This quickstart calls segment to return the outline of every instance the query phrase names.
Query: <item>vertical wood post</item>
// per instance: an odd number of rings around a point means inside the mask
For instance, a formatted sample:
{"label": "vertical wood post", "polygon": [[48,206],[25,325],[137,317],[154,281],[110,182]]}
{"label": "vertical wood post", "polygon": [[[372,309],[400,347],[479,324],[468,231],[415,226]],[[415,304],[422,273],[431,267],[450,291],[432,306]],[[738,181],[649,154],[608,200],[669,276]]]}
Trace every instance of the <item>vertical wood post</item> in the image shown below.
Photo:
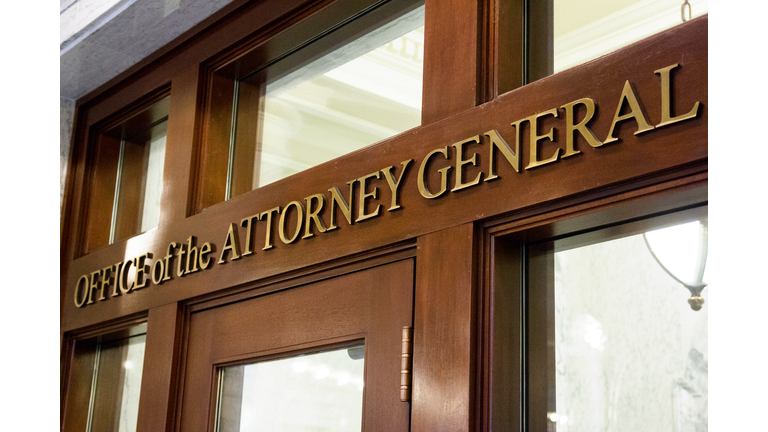
{"label": "vertical wood post", "polygon": [[475,106],[477,99],[478,68],[480,59],[478,55],[478,0],[425,0],[425,32],[422,110],[422,125],[430,124]]}
{"label": "vertical wood post", "polygon": [[137,425],[137,431],[171,431],[175,414],[176,380],[179,375],[177,367],[182,330],[183,318],[181,307],[176,302],[155,308],[150,309],[148,318],[145,351]]}
{"label": "vertical wood post", "polygon": [[521,239],[497,238],[490,239],[491,246],[488,250],[485,260],[490,270],[485,281],[487,301],[487,331],[486,342],[487,362],[485,366],[491,369],[484,375],[487,379],[485,393],[487,404],[484,411],[484,430],[499,431],[520,430],[523,419],[523,364],[521,356],[524,341],[521,334],[523,315],[523,267],[523,244]]}
{"label": "vertical wood post", "polygon": [[166,153],[163,172],[163,187],[161,201],[159,226],[163,227],[188,217],[190,190],[193,180],[189,175],[195,171],[191,169],[194,153],[194,137],[196,130],[196,116],[199,69],[196,64],[172,79],[171,94],[166,145]]}
{"label": "vertical wood post", "polygon": [[474,426],[474,368],[475,352],[473,339],[475,323],[474,310],[476,285],[475,270],[475,237],[473,224],[469,223],[419,237],[417,243],[416,280],[414,314],[413,386],[411,431],[434,431],[438,430],[467,431]]}

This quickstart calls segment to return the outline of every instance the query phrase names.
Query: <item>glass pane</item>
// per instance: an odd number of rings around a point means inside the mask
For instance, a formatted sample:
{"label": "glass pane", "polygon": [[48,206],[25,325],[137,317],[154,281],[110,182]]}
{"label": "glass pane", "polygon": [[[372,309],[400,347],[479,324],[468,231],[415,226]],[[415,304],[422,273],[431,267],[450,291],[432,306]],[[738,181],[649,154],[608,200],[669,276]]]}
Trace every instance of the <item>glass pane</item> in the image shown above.
{"label": "glass pane", "polygon": [[115,217],[115,230],[114,241],[118,241],[135,235],[156,227],[159,221],[160,197],[162,190],[162,178],[165,152],[167,125],[167,119],[136,135],[123,140],[122,145],[122,158],[119,166],[119,176],[117,188],[117,207]]}
{"label": "glass pane", "polygon": [[355,431],[361,430],[364,378],[363,344],[355,347],[271,361],[221,368],[220,373],[219,402],[217,416],[217,432],[282,431]]}
{"label": "glass pane", "polygon": [[[600,431],[707,431],[708,397],[708,306],[694,312],[687,300],[692,293],[675,280],[656,262],[641,234],[555,253],[554,332],[555,341],[554,366],[556,401],[548,404],[550,431],[556,426],[557,432]],[[695,234],[685,237],[691,225],[684,224],[655,233],[673,240],[669,245],[691,254],[697,254],[700,241]],[[694,256],[688,261],[693,268],[701,261]],[[701,295],[706,299],[709,287]]]}
{"label": "glass pane", "polygon": [[91,386],[91,399],[89,411],[89,431],[105,431],[132,432],[136,431],[143,362],[146,339],[146,324],[142,324],[124,332],[102,337],[97,346],[94,364],[94,379]]}
{"label": "glass pane", "polygon": [[284,71],[285,65],[277,64],[238,82],[237,109],[230,196],[238,195],[374,143],[420,125],[423,60],[424,10],[423,6],[336,49],[318,60]]}
{"label": "glass pane", "polygon": [[[681,0],[588,0],[584,1],[554,0],[554,73],[588,61],[681,23]],[[690,0],[693,18],[708,13],[708,0]]]}

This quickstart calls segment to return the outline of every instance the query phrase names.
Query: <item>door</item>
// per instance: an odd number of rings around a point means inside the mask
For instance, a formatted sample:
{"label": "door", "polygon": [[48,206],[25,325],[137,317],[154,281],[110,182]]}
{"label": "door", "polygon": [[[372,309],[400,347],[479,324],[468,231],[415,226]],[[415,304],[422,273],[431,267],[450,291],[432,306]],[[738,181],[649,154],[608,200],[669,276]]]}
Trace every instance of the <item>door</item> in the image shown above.
{"label": "door", "polygon": [[[314,407],[296,411],[292,401],[275,402],[280,396],[281,379],[273,377],[279,367],[267,373],[272,379],[259,385],[258,378],[243,379],[244,373],[256,378],[259,373],[248,373],[251,364],[273,366],[282,359],[297,374],[302,374],[309,385],[332,377],[332,371],[307,371],[306,365],[324,361],[313,354],[322,353],[347,361],[362,357],[362,411],[354,430],[407,431],[409,426],[410,404],[400,400],[402,328],[412,325],[414,260],[408,259],[220,306],[212,305],[190,313],[185,364],[183,368],[179,430],[184,431],[246,430],[240,421],[249,422],[260,416],[272,430],[278,430],[272,421],[264,416],[276,416],[283,412],[292,412],[280,428],[290,430],[326,403],[329,395],[320,395]],[[254,414],[260,407],[252,405],[253,399],[278,404],[267,414]],[[336,376],[337,383],[348,384],[355,378]],[[303,396],[318,391],[297,389],[293,392]],[[244,395],[259,393],[258,399]]]}

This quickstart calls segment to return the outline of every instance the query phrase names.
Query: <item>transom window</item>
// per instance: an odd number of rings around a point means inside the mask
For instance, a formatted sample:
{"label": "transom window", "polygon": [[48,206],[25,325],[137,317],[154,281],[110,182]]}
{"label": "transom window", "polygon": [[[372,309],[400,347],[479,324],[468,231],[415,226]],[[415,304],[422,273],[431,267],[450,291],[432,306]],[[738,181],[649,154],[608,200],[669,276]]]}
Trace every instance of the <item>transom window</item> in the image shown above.
{"label": "transom window", "polygon": [[424,29],[424,2],[377,2],[361,11],[359,2],[339,2],[338,7],[349,9],[335,18],[335,26],[308,42],[305,29],[315,21],[329,20],[325,10],[277,35],[242,58],[214,68],[210,74],[209,103],[200,164],[202,173],[198,201],[198,210],[274,182],[420,125]]}

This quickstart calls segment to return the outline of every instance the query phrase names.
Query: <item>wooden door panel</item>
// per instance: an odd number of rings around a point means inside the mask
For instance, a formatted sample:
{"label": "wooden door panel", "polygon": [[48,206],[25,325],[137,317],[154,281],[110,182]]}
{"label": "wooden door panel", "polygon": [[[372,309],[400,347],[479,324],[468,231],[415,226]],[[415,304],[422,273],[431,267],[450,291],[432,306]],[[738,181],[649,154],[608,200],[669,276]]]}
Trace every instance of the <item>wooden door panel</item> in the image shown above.
{"label": "wooden door panel", "polygon": [[190,319],[179,431],[198,431],[213,429],[217,366],[235,363],[248,363],[269,358],[289,357],[295,354],[313,352],[354,341],[365,340],[365,378],[363,417],[363,430],[408,431],[410,404],[400,402],[400,359],[402,326],[412,326],[414,263],[412,259],[397,262],[270,294],[237,303],[193,313]]}

